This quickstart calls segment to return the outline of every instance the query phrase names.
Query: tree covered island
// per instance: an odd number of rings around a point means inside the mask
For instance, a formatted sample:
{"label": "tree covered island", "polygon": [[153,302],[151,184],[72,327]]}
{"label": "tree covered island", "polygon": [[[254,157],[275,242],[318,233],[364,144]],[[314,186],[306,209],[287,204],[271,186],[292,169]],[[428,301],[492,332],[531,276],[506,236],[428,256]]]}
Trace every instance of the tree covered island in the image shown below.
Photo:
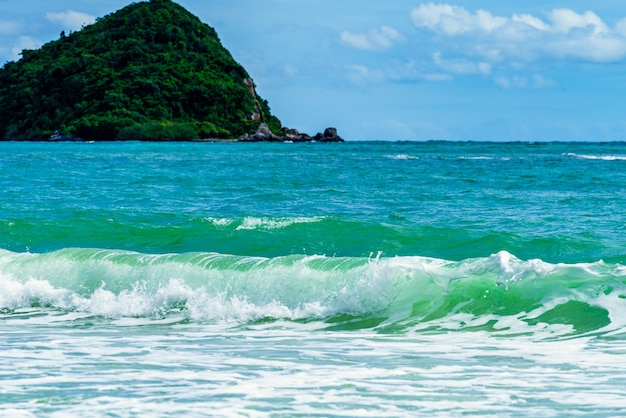
{"label": "tree covered island", "polygon": [[66,34],[62,32],[59,39],[48,43],[37,50],[24,50],[19,61],[6,63],[0,70],[0,140],[76,139],[93,140],[208,140],[233,138],[244,141],[305,141],[309,140],[341,141],[333,127],[313,137],[282,127],[279,119],[272,115],[267,101],[256,94],[254,82],[246,71],[222,45],[216,31],[172,0],[152,0],[135,3],[104,17],[76,32]]}

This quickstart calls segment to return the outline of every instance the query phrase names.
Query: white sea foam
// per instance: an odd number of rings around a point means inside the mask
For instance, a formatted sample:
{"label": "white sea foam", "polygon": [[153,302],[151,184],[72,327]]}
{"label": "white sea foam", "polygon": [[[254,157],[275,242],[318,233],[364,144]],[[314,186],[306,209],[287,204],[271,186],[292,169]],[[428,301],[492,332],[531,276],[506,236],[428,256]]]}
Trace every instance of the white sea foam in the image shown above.
{"label": "white sea foam", "polygon": [[497,158],[489,156],[461,156],[456,159],[460,160],[464,160],[485,161],[490,161],[494,160],[501,161],[509,161],[512,159],[509,157],[499,157]]}
{"label": "white sea foam", "polygon": [[461,156],[457,158],[461,160],[494,160],[494,158],[493,157],[483,156]]}
{"label": "white sea foam", "polygon": [[[621,267],[597,263],[563,265],[520,259],[504,251],[489,257],[455,261],[421,257],[338,259],[321,256],[301,256],[270,258],[230,256],[215,254],[145,255],[120,251],[70,250],[50,255],[0,253],[0,316],[3,326],[0,356],[3,403],[10,405],[11,416],[55,416],[142,415],[198,415],[241,416],[288,415],[413,416],[485,415],[568,415],[586,412],[604,416],[617,415],[626,405],[619,389],[626,384],[626,367],[620,359],[625,349],[623,300],[618,286],[626,272]],[[612,338],[598,338],[595,330],[572,339],[573,324],[541,321],[541,315],[572,299],[608,309],[612,324],[601,331]],[[92,291],[81,286],[81,268],[61,267],[64,263],[88,266],[87,272],[110,271],[114,276]],[[507,292],[521,292],[519,303],[540,293],[539,303],[530,302],[525,309],[510,310],[506,300]],[[475,312],[463,308],[483,297],[488,301]],[[62,269],[60,276],[50,275],[49,262]],[[568,283],[582,274],[587,279],[566,288]],[[606,283],[616,287],[616,291],[601,292]],[[18,277],[23,270],[40,278]],[[509,291],[505,292],[498,282],[508,280]],[[351,325],[350,315],[364,315]],[[422,321],[419,309],[432,316]],[[346,318],[336,323],[335,314]]]}
{"label": "white sea foam", "polygon": [[[78,312],[110,318],[131,317],[158,318],[167,315],[181,314],[198,321],[216,321],[243,322],[265,318],[305,319],[322,318],[341,313],[361,314],[387,308],[389,301],[389,288],[395,279],[395,275],[384,266],[378,267],[362,259],[353,269],[342,269],[342,261],[319,256],[268,259],[256,257],[238,257],[215,254],[181,255],[179,260],[173,255],[143,255],[135,253],[93,251],[92,256],[85,259],[80,250],[63,253],[58,256],[14,254],[14,259],[6,264],[19,267],[12,273],[0,273],[0,309],[13,310],[39,306]],[[100,280],[99,284],[92,292],[87,288],[85,274],[94,275],[88,281]]]}
{"label": "white sea foam", "polygon": [[565,156],[578,159],[591,160],[614,161],[626,161],[626,155],[594,155],[584,154],[566,153]]}
{"label": "white sea foam", "polygon": [[0,362],[0,373],[3,377],[3,401],[12,416],[163,416],[167,415],[212,416],[318,415],[329,416],[442,416],[459,415],[550,416],[586,414],[617,417],[626,405],[620,390],[626,382],[626,369],[620,355],[626,347],[623,340],[613,340],[608,350],[602,341],[586,338],[558,341],[537,341],[523,335],[510,338],[495,338],[487,332],[433,334],[428,332],[401,336],[374,334],[367,330],[328,333],[311,331],[308,324],[262,323],[245,327],[181,325],[166,327],[93,325],[86,331],[61,327],[5,326]]}
{"label": "white sea foam", "polygon": [[[321,256],[296,256],[269,258],[232,256],[212,253],[149,255],[129,252],[73,249],[49,254],[21,254],[2,252],[0,259],[0,310],[7,312],[32,309],[59,310],[106,318],[144,318],[149,321],[172,317],[183,317],[199,323],[210,322],[245,323],[266,318],[292,320],[321,320],[341,315],[355,316],[370,315],[382,319],[375,326],[393,325],[418,330],[435,326],[450,330],[484,326],[492,322],[494,331],[537,332],[538,326],[529,331],[528,319],[533,320],[567,302],[605,309],[610,318],[620,318],[624,311],[619,302],[626,294],[622,279],[626,274],[622,267],[599,262],[568,265],[547,263],[541,260],[521,260],[505,251],[483,258],[452,261],[424,257],[364,258],[337,258]],[[548,324],[549,334],[565,335],[573,332],[572,324]],[[508,297],[520,307],[506,315],[489,314],[490,310],[506,306]],[[605,332],[615,329],[622,322],[613,320]],[[449,313],[440,310],[451,302],[461,305],[447,307]],[[458,309],[465,305],[476,306],[466,312]]]}
{"label": "white sea foam", "polygon": [[222,227],[231,225],[234,221],[234,219],[226,218],[219,218],[207,217],[209,218],[205,218],[205,220],[215,226]]}
{"label": "white sea foam", "polygon": [[394,160],[419,160],[420,158],[421,157],[407,154],[397,154],[395,155],[387,155],[386,158]]}
{"label": "white sea foam", "polygon": [[307,217],[285,218],[254,217],[245,217],[242,221],[240,225],[237,226],[236,230],[273,229],[281,229],[296,224],[315,223],[324,219],[324,217]]}
{"label": "white sea foam", "polygon": [[223,228],[236,225],[235,230],[261,230],[282,229],[296,224],[315,223],[326,218],[322,216],[312,217],[257,217],[249,216],[241,219],[231,218],[218,218],[210,217],[204,218],[205,221],[213,225],[213,226]]}

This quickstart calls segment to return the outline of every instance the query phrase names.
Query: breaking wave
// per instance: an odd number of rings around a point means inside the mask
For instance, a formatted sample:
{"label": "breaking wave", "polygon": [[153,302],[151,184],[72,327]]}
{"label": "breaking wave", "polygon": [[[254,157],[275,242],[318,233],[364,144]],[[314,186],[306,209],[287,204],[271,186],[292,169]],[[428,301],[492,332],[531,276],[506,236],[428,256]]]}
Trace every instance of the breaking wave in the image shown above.
{"label": "breaking wave", "polygon": [[263,217],[254,217],[250,216],[239,219],[229,218],[217,218],[211,217],[204,219],[209,223],[216,227],[225,227],[234,225],[236,230],[261,230],[282,229],[293,225],[320,222],[326,218],[322,216],[316,217],[298,217],[294,218],[286,217],[279,218]]}
{"label": "breaking wave", "polygon": [[149,320],[176,316],[190,321],[244,324],[251,321],[274,320],[316,322],[320,328],[328,330],[346,330],[371,328],[377,332],[401,333],[412,332],[447,332],[479,329],[506,334],[541,332],[550,335],[571,335],[598,331],[607,332],[618,330],[626,323],[626,267],[602,262],[571,264],[552,264],[539,260],[521,260],[505,251],[487,257],[453,261],[416,256],[385,258],[374,256],[367,258],[290,255],[282,257],[246,257],[213,253],[147,254],[125,251],[74,248],[41,254],[21,253],[0,250],[0,311],[4,317],[32,309],[48,312],[75,313],[106,318],[140,317]]}
{"label": "breaking wave", "polygon": [[571,158],[587,160],[615,161],[626,161],[626,155],[592,155],[584,154],[568,153],[563,155]]}

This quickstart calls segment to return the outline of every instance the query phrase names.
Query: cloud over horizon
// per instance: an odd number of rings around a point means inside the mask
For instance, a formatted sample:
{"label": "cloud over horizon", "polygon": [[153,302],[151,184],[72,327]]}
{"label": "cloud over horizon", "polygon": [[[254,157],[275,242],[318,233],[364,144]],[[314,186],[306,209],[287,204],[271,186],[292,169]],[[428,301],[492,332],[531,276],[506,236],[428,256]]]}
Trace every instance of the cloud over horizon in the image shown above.
{"label": "cloud over horizon", "polygon": [[31,50],[39,48],[43,43],[39,40],[32,37],[26,36],[20,36],[18,39],[16,44],[12,47],[11,52],[13,59],[19,59],[21,52],[25,49]]}
{"label": "cloud over horizon", "polygon": [[14,21],[9,21],[4,20],[0,21],[0,35],[10,35],[18,33],[21,29],[22,29],[20,24]]}
{"label": "cloud over horizon", "polygon": [[343,31],[340,36],[340,39],[342,43],[357,49],[368,50],[386,50],[392,47],[394,43],[406,39],[395,29],[388,26],[383,26],[379,29],[373,29],[365,33],[354,34],[348,31]]}
{"label": "cloud over horizon", "polygon": [[69,10],[65,12],[48,12],[45,16],[47,20],[62,25],[65,29],[72,30],[80,30],[83,26],[91,24],[95,22],[96,17],[88,14],[87,13],[77,12],[73,10]]}
{"label": "cloud over horizon", "polygon": [[423,4],[411,10],[411,20],[416,28],[433,33],[442,38],[451,38],[463,46],[458,49],[468,54],[494,62],[506,59],[529,61],[541,59],[572,59],[598,63],[623,61],[626,57],[626,19],[620,19],[614,27],[607,25],[596,13],[589,11],[581,13],[565,8],[554,9],[546,15],[545,19],[528,14],[514,14],[510,16],[498,16],[482,9],[472,12],[460,6],[432,2]]}

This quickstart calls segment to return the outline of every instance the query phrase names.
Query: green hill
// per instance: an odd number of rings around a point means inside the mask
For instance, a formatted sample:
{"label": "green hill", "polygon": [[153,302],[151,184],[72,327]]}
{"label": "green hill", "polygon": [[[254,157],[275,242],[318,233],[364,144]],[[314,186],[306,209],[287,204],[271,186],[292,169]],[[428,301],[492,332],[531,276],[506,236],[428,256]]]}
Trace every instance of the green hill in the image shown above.
{"label": "green hill", "polygon": [[129,140],[133,139],[180,140],[199,138],[234,138],[255,131],[262,122],[266,122],[274,133],[280,133],[280,121],[271,115],[268,103],[256,95],[253,83],[245,69],[237,63],[222,45],[215,30],[171,0],[152,0],[132,4],[103,18],[77,32],[66,34],[36,50],[24,50],[19,61],[6,63],[0,70],[0,139],[20,140],[49,138],[56,130],[65,137],[77,137],[88,140]]}

